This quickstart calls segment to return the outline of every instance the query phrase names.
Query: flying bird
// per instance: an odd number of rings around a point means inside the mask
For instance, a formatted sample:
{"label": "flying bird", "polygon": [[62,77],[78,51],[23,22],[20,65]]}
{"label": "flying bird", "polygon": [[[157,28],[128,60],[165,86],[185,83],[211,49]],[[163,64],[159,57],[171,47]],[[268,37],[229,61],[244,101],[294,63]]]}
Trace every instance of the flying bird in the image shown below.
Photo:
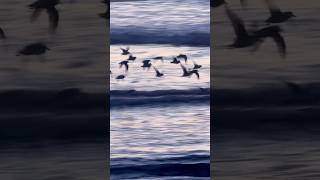
{"label": "flying bird", "polygon": [[130,54],[128,60],[135,61],[136,59],[137,58],[131,55],[133,54]]}
{"label": "flying bird", "polygon": [[196,75],[199,80],[200,78],[200,76],[197,69],[187,70],[187,68],[181,64],[180,65],[183,71],[183,73],[182,77],[189,77],[193,75],[194,73]]}
{"label": "flying bird", "polygon": [[160,72],[157,68],[153,67],[156,73],[156,77],[160,77],[164,76],[164,74]]}
{"label": "flying bird", "polygon": [[0,26],[0,39],[6,39],[6,36],[2,28]]}
{"label": "flying bird", "polygon": [[126,55],[130,54],[129,49],[129,47],[125,48],[127,49],[120,48],[122,51],[122,55]]}
{"label": "flying bird", "polygon": [[293,13],[289,11],[287,12],[282,12],[279,7],[278,8],[272,0],[266,0],[266,2],[268,6],[271,16],[265,21],[268,23],[281,23],[289,20],[290,18],[295,17],[296,17]]}
{"label": "flying bird", "polygon": [[188,58],[187,59],[187,55],[183,54],[179,54],[177,57],[177,58],[181,58],[184,59],[185,62],[187,62]]}
{"label": "flying bird", "polygon": [[180,63],[180,59],[179,61],[175,56],[173,59],[174,60],[169,63],[175,64],[179,64]]}
{"label": "flying bird", "polygon": [[50,27],[51,32],[54,32],[56,29],[58,25],[59,19],[59,14],[55,6],[60,3],[60,0],[38,0],[33,3],[27,6],[34,11],[33,12],[31,18],[31,22],[34,22],[39,16],[43,10],[46,10],[49,17]]}
{"label": "flying bird", "polygon": [[45,44],[41,43],[34,43],[27,45],[22,49],[18,51],[17,56],[22,55],[39,55],[43,54],[48,50],[50,50]]}
{"label": "flying bird", "polygon": [[149,70],[152,65],[150,61],[151,60],[144,60],[142,63],[144,64],[140,67],[143,67],[143,69],[148,68]]}
{"label": "flying bird", "polygon": [[271,38],[274,40],[278,47],[279,54],[283,57],[285,57],[286,51],[286,44],[284,39],[280,33],[281,31],[280,27],[276,26],[270,26],[250,33],[246,31],[245,25],[242,19],[235,14],[227,5],[225,5],[225,9],[228,16],[232,24],[236,37],[234,42],[230,45],[227,47],[234,48],[243,48],[251,46],[256,46],[256,50],[260,44],[262,44],[265,38]]}
{"label": "flying bird", "polygon": [[124,75],[119,75],[114,79],[119,79],[117,80],[123,79],[127,76]]}
{"label": "flying bird", "polygon": [[194,60],[193,62],[194,66],[193,69],[198,69],[202,67],[202,65],[197,64]]}
{"label": "flying bird", "polygon": [[122,61],[118,64],[120,65],[119,68],[122,68],[123,64],[124,65],[127,72],[129,68],[128,61],[129,60],[125,60],[123,61]]}

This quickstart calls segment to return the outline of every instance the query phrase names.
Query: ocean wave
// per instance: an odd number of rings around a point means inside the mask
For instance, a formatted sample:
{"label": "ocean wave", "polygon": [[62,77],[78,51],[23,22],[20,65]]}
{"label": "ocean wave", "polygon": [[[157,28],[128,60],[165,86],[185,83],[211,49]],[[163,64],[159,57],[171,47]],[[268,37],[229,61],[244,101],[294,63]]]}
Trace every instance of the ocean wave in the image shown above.
{"label": "ocean wave", "polygon": [[110,96],[110,107],[112,108],[122,106],[130,106],[153,105],[175,105],[181,103],[209,103],[210,99],[210,88],[198,88],[200,89],[178,90],[164,90],[146,91],[124,90],[115,90],[111,91]]}
{"label": "ocean wave", "polygon": [[[110,35],[110,40],[111,44],[167,44],[178,45],[201,46],[210,46],[210,31],[187,31],[169,30],[165,29],[155,30],[151,30],[147,31],[143,29],[136,27],[128,27],[124,29],[118,28],[112,29]],[[186,29],[189,27],[185,27]]]}
{"label": "ocean wave", "polygon": [[177,177],[210,177],[210,155],[188,155],[190,156],[176,157],[157,159],[151,160],[153,159],[133,158],[131,159],[127,158],[123,158],[111,159],[111,165],[110,169],[111,175],[111,179],[133,178],[148,177],[166,177],[164,176]]}

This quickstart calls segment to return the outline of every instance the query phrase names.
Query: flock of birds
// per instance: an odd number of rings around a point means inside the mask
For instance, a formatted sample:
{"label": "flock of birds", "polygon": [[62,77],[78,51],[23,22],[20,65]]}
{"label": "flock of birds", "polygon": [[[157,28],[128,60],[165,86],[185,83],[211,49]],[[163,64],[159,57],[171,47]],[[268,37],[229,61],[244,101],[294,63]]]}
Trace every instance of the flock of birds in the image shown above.
{"label": "flock of birds", "polygon": [[[235,34],[236,38],[232,44],[226,47],[233,48],[244,48],[248,47],[253,46],[255,50],[259,48],[259,46],[263,43],[266,38],[272,38],[275,42],[278,48],[278,51],[281,57],[286,58],[286,45],[285,40],[281,34],[282,30],[278,25],[272,25],[277,24],[285,22],[296,16],[291,12],[284,12],[278,7],[276,5],[272,0],[265,0],[270,12],[270,17],[265,20],[266,27],[257,30],[249,31],[247,30],[244,22],[236,13],[232,11],[228,4],[225,0],[211,0],[210,4],[212,8],[216,8],[223,5],[225,9],[226,13],[232,24]],[[247,3],[246,0],[240,0],[242,6],[245,7]]]}
{"label": "flock of birds", "polygon": [[[199,80],[200,78],[199,72],[198,70],[203,66],[198,64],[194,61],[192,61],[194,65],[191,69],[185,67],[180,61],[184,61],[186,64],[188,60],[188,56],[184,54],[180,54],[177,56],[175,56],[171,59],[170,57],[170,63],[173,64],[180,64],[180,66],[183,72],[182,77],[190,77],[194,74],[196,75]],[[125,74],[121,74],[115,77],[115,79],[119,79],[117,80],[124,79],[127,75],[127,73],[129,69],[129,63],[133,63],[137,58],[138,57],[133,56],[133,54],[129,52],[129,47],[125,49],[124,48],[120,48],[122,52],[121,55],[128,56],[128,58],[127,59],[120,62],[119,63],[119,68],[121,68],[125,67]],[[151,58],[142,60],[142,63],[141,68],[149,70],[152,66],[155,72],[155,76],[159,78],[164,76],[164,73],[160,72],[152,63],[152,61],[154,61],[161,60],[164,64],[164,60],[166,60],[169,58],[161,56]],[[110,69],[110,71],[110,76],[112,73]]]}
{"label": "flock of birds", "polygon": [[[49,22],[49,31],[51,34],[55,32],[58,26],[59,22],[59,13],[56,7],[58,4],[62,4],[60,0],[38,0],[27,6],[32,10],[31,18],[30,16],[30,21],[31,23],[35,21],[40,15],[43,11],[46,11],[48,16]],[[36,43],[32,43],[28,44],[21,49],[17,51],[17,56],[23,55],[27,56],[32,55],[40,55],[46,53],[47,50],[50,50],[45,43],[41,42],[34,42]],[[106,12],[98,14],[101,18],[109,19],[110,15],[109,16],[110,12],[109,0],[104,0],[102,1],[106,6]],[[0,39],[6,39],[7,37],[3,29],[0,26]],[[73,0],[70,0],[69,3],[73,3]]]}

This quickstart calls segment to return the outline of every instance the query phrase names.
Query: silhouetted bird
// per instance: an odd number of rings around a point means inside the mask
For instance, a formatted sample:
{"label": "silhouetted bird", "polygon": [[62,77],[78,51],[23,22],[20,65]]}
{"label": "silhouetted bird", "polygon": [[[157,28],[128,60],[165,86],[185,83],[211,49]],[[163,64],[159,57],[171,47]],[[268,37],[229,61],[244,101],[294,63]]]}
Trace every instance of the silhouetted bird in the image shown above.
{"label": "silhouetted bird", "polygon": [[6,36],[2,28],[0,26],[0,39],[6,39]]}
{"label": "silhouetted bird", "polygon": [[127,59],[132,61],[136,60],[136,57],[135,57],[130,54],[129,58]]}
{"label": "silhouetted bird", "polygon": [[127,76],[124,75],[119,75],[114,79],[119,79],[117,80],[123,79]]}
{"label": "silhouetted bird", "polygon": [[187,55],[183,54],[179,54],[177,57],[177,58],[181,58],[184,59],[185,62],[187,62],[188,58],[187,59]]}
{"label": "silhouetted bird", "polygon": [[281,23],[286,21],[295,16],[292,12],[283,12],[276,6],[272,0],[266,0],[271,16],[265,21],[268,23]]}
{"label": "silhouetted bird", "polygon": [[33,43],[31,44],[30,44],[24,47],[22,50],[18,51],[17,56],[22,55],[38,55],[43,54],[48,50],[50,50],[45,44],[41,43]]}
{"label": "silhouetted bird", "polygon": [[249,34],[246,30],[243,20],[239,17],[233,12],[229,8],[226,4],[225,9],[228,16],[233,26],[236,36],[235,40],[233,44],[228,46],[228,47],[235,48],[243,48],[255,45],[257,47],[262,43],[264,39],[269,37],[273,39],[276,43],[278,47],[279,52],[282,57],[285,57],[286,51],[286,45],[284,40],[280,33],[281,29],[277,26],[272,26],[264,28],[260,30],[255,31]]}
{"label": "silhouetted bird", "polygon": [[160,72],[157,68],[153,67],[156,73],[156,77],[162,77],[164,74]]}
{"label": "silhouetted bird", "polygon": [[193,62],[194,66],[193,69],[198,69],[202,67],[202,65],[197,64],[194,60]]}
{"label": "silhouetted bird", "polygon": [[169,63],[175,64],[179,64],[180,62],[181,61],[176,58],[174,58],[172,59],[174,60]]}
{"label": "silhouetted bird", "polygon": [[122,51],[122,55],[126,55],[130,54],[129,49],[129,47],[125,48],[127,49],[120,48]]}
{"label": "silhouetted bird", "polygon": [[180,65],[183,71],[183,73],[182,77],[189,77],[193,74],[196,74],[197,77],[199,80],[200,76],[197,69],[187,70],[187,68],[181,64]]}
{"label": "silhouetted bird", "polygon": [[119,68],[122,68],[123,64],[125,67],[127,72],[129,68],[128,61],[126,60],[122,61],[118,64],[120,64]]}
{"label": "silhouetted bird", "polygon": [[40,15],[41,11],[45,9],[47,12],[49,17],[50,25],[50,29],[51,31],[55,31],[58,25],[59,19],[59,14],[55,6],[60,3],[60,0],[37,0],[37,1],[29,5],[29,8],[33,9],[33,12],[31,18],[31,22],[35,21],[38,17]]}
{"label": "silhouetted bird", "polygon": [[150,61],[151,60],[144,60],[142,63],[144,64],[140,67],[143,67],[143,69],[148,68],[149,70],[152,65]]}

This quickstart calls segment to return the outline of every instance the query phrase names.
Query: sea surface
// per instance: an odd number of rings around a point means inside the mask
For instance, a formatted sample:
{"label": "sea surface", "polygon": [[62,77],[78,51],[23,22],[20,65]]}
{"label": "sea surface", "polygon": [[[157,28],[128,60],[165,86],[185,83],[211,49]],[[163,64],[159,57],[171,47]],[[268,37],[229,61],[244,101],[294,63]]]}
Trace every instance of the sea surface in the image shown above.
{"label": "sea surface", "polygon": [[[110,39],[111,44],[110,51],[110,68],[111,72],[110,79],[110,99],[111,167],[111,179],[157,179],[161,180],[178,179],[210,179],[210,110],[209,103],[210,95],[210,10],[209,1],[205,0],[167,1],[151,0],[149,1],[119,1],[111,2]],[[185,54],[189,57],[187,63],[182,60],[181,64],[187,68],[193,68],[193,61],[203,66],[199,69],[200,80],[194,75],[190,77],[182,77],[183,71],[179,64],[170,63],[174,57],[180,54]],[[120,48],[128,48],[132,54],[138,58],[134,61],[129,63],[129,69],[127,73],[124,67],[119,68],[119,61],[127,60],[128,56],[122,55]],[[143,60],[152,58],[163,55],[164,60],[151,60],[152,65],[150,69],[140,67]],[[163,73],[164,77],[156,77],[153,66]],[[115,78],[119,75],[125,75],[125,79],[119,80]]]}

